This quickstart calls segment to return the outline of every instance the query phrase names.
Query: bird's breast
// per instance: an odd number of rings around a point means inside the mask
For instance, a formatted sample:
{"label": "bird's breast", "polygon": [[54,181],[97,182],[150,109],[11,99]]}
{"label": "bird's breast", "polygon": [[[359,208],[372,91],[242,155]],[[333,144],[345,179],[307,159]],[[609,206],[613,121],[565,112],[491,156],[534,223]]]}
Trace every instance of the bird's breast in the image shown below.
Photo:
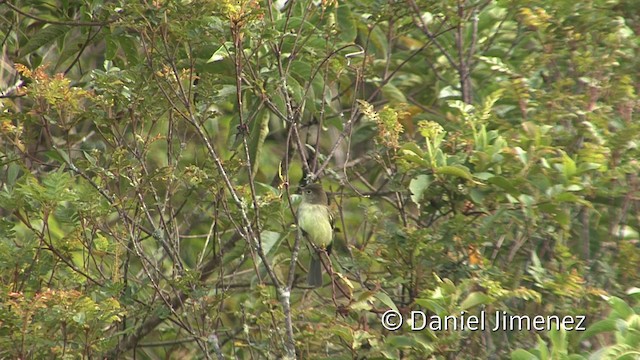
{"label": "bird's breast", "polygon": [[298,224],[300,228],[314,245],[318,246],[325,247],[332,241],[333,233],[330,221],[330,215],[327,206],[311,204],[301,204],[298,210]]}

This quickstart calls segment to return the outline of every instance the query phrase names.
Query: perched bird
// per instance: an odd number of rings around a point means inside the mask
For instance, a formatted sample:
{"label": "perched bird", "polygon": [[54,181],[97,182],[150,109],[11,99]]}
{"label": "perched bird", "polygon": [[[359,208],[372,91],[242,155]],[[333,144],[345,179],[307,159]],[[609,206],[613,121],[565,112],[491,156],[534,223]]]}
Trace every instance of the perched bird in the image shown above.
{"label": "perched bird", "polygon": [[322,263],[320,258],[321,252],[325,251],[329,256],[333,239],[333,217],[329,208],[327,195],[320,184],[310,184],[301,188],[302,196],[302,200],[297,211],[297,215],[298,225],[302,235],[310,242],[313,248],[311,255],[308,277],[308,284],[314,287],[318,287],[322,285]]}

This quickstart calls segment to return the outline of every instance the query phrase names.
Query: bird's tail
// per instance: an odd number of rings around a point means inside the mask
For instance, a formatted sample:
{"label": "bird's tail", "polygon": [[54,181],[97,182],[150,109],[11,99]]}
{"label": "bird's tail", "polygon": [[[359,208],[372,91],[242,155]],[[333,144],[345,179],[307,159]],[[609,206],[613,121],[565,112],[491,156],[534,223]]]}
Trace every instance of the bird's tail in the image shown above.
{"label": "bird's tail", "polygon": [[319,254],[312,254],[311,256],[308,275],[308,285],[314,287],[319,287],[323,285],[322,276],[322,264]]}

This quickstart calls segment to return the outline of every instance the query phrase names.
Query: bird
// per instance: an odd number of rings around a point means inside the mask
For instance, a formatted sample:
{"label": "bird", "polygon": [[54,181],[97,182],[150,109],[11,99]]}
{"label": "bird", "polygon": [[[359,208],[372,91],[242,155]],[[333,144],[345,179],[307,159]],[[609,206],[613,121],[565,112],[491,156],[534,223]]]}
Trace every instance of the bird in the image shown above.
{"label": "bird", "polygon": [[307,280],[308,285],[314,287],[318,287],[322,285],[322,262],[320,256],[323,251],[330,255],[333,239],[333,216],[329,207],[327,195],[323,189],[321,184],[314,183],[301,187],[302,200],[297,211],[297,219],[300,233],[308,240],[313,248],[311,252],[309,270]]}

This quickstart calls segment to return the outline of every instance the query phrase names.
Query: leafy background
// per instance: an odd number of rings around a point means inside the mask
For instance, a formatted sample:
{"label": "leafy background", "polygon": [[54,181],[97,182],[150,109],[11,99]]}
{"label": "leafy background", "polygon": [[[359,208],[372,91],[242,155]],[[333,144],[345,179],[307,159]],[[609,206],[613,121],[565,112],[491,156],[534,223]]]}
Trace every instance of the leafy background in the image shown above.
{"label": "leafy background", "polygon": [[[551,1],[547,0],[330,1],[41,1],[4,0],[0,12],[2,48],[0,126],[0,357],[27,359],[56,358],[234,358],[456,359],[460,358],[567,359],[634,359],[640,352],[638,213],[638,121],[640,3],[632,0]],[[588,331],[437,331],[383,330],[380,315],[390,309],[406,315],[417,309],[439,316],[501,311],[519,315],[587,315]],[[319,179],[330,194],[339,230],[323,288],[309,289],[304,283],[309,246],[295,235],[296,186]]]}

